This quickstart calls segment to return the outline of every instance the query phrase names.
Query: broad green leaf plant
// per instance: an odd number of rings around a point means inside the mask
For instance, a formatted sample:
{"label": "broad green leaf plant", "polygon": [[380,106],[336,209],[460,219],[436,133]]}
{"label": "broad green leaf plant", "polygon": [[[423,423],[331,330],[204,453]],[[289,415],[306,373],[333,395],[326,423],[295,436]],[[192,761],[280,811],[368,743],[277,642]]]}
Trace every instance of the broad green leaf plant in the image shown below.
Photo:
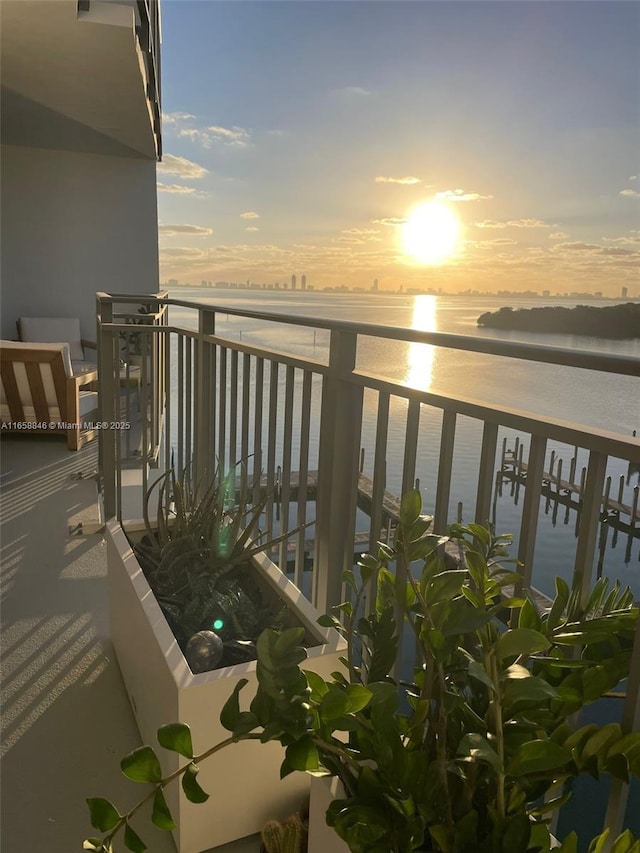
{"label": "broad green leaf plant", "polygon": [[[301,629],[263,632],[258,641],[257,692],[244,711],[239,698],[246,681],[240,681],[222,710],[220,720],[230,734],[226,740],[196,755],[187,726],[175,723],[158,730],[159,746],[179,752],[187,760],[179,770],[164,779],[154,750],[146,745],[122,760],[125,776],[152,786],[136,805],[122,812],[105,799],[89,799],[92,825],[103,835],[85,840],[85,850],[112,851],[117,836],[134,853],[147,849],[129,822],[145,802],[153,802],[152,823],[164,830],[174,827],[162,790],[180,776],[185,796],[194,803],[207,798],[197,782],[198,764],[240,740],[279,741],[285,750],[281,776],[297,771],[337,776],[345,794],[330,805],[326,820],[354,853],[547,853],[551,848],[550,817],[571,796],[570,781],[580,774],[609,774],[626,782],[640,775],[640,732],[624,733],[618,724],[573,726],[576,712],[614,688],[627,675],[638,614],[630,592],[598,580],[586,604],[560,579],[556,579],[556,596],[549,611],[540,612],[530,594],[514,595],[520,579],[506,560],[509,539],[477,525],[451,527],[449,536],[460,544],[464,558],[453,571],[445,563],[442,538],[430,533],[431,519],[423,515],[419,492],[405,494],[393,545],[380,545],[378,555],[364,555],[356,572],[344,572],[350,598],[321,621],[338,629],[349,644],[344,673],[334,673],[330,681],[299,667],[305,657]],[[591,842],[590,853],[640,853],[640,844],[628,830],[613,841],[607,831]],[[408,628],[417,657],[409,675],[397,670],[397,645]],[[578,836],[573,831],[560,846],[561,853],[577,853]]]}

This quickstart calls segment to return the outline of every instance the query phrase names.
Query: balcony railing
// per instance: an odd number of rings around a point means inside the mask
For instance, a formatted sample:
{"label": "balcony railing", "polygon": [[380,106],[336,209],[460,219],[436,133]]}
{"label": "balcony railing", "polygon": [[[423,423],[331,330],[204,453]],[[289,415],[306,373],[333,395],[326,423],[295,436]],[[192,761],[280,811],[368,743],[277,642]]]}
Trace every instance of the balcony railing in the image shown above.
{"label": "balcony railing", "polygon": [[[586,460],[585,470],[573,496],[577,514],[575,549],[569,581],[588,594],[603,530],[611,515],[629,514],[623,525],[630,547],[640,539],[638,492],[627,475],[628,491],[611,504],[607,475],[640,470],[640,441],[636,438],[450,394],[418,389],[357,367],[359,348],[367,338],[385,339],[488,354],[504,360],[518,359],[577,368],[588,378],[588,371],[605,371],[614,377],[640,375],[640,359],[405,329],[249,311],[161,297],[98,294],[98,306],[102,419],[108,425],[119,422],[122,390],[121,336],[134,328],[144,339],[141,396],[142,425],[138,443],[132,451],[132,436],[117,430],[101,430],[101,467],[105,515],[125,519],[122,482],[136,473],[140,495],[156,478],[154,468],[194,466],[195,471],[211,470],[216,461],[227,471],[240,459],[247,462],[238,472],[238,489],[252,486],[268,498],[264,522],[267,533],[313,523],[281,544],[275,558],[322,612],[343,600],[342,574],[360,549],[372,548],[394,528],[400,494],[431,479],[435,484],[424,501],[433,512],[435,530],[440,533],[455,519],[454,456],[461,442],[477,441],[475,481],[464,519],[485,524],[492,516],[500,480],[499,459],[505,441],[517,440],[524,495],[516,538],[525,587],[536,588],[535,549],[545,487],[549,482],[549,455],[566,445]],[[294,331],[308,330],[328,337],[328,357],[322,358],[259,346],[223,333],[227,316],[247,318]],[[639,726],[640,644],[638,640],[622,720],[628,731]],[[606,822],[614,831],[623,821],[627,789],[614,785]],[[130,325],[139,304],[153,307],[144,325]]]}

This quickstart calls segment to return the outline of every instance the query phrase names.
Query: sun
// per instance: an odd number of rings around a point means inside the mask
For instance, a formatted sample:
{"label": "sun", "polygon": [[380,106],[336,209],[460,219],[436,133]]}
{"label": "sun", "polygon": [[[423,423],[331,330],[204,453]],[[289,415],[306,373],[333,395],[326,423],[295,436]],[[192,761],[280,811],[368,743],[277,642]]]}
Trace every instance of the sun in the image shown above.
{"label": "sun", "polygon": [[454,255],[460,239],[460,224],[455,214],[445,203],[432,201],[420,205],[412,210],[401,230],[401,236],[404,253],[419,263],[436,265],[441,264]]}

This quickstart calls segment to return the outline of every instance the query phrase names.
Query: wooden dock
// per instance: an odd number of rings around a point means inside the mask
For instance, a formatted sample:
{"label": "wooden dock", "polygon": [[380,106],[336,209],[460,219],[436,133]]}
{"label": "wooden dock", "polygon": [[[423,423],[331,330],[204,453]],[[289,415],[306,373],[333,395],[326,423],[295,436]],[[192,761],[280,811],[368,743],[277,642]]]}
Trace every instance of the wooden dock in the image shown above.
{"label": "wooden dock", "polygon": [[[557,470],[554,472],[555,453],[551,455],[551,471],[544,471],[542,477],[542,496],[580,511],[586,476],[586,468],[582,469],[579,483],[574,480],[576,469],[575,458],[571,460],[569,468],[570,472],[568,481],[562,477],[562,459],[558,460]],[[612,477],[607,478],[601,506],[604,521],[618,522],[623,530],[633,533],[640,522],[639,494],[640,486],[633,487],[631,504],[622,501],[625,478],[622,474],[619,482],[617,499],[611,497]],[[498,473],[505,479],[525,486],[528,473],[528,464],[523,461],[522,453],[516,449],[503,449],[501,469]],[[640,536],[640,527],[637,532]]]}

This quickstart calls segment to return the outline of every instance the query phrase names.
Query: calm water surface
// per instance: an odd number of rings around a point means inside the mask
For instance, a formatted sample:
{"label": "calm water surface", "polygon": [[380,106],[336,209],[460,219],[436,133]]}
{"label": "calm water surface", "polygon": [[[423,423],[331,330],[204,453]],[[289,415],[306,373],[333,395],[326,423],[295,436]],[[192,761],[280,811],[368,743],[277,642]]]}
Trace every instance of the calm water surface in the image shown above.
{"label": "calm water surface", "polygon": [[[640,381],[634,377],[613,377],[609,374],[457,351],[432,346],[365,337],[359,342],[358,368],[423,389],[519,409],[526,412],[627,435],[640,428]],[[246,342],[324,360],[328,358],[329,332],[225,315],[223,307],[402,327],[608,353],[640,356],[640,340],[616,341],[572,335],[552,335],[482,329],[476,325],[479,315],[507,304],[524,308],[548,304],[574,306],[576,301],[507,299],[488,296],[451,297],[356,294],[257,292],[178,287],[170,295],[221,306],[215,327],[220,334]],[[576,513],[548,504],[542,499],[534,571],[537,587],[551,593],[556,574],[570,578],[575,550]],[[449,518],[454,519],[461,501],[464,519],[469,521],[474,506],[481,424],[466,418],[458,418]],[[439,410],[423,407],[417,469],[426,510],[433,508],[441,416]],[[615,537],[610,529],[601,560],[603,573],[631,584],[640,594],[639,540],[629,543],[625,534]],[[388,452],[388,488],[399,494],[406,407],[402,401],[392,399]],[[518,533],[524,492],[512,495],[508,484],[496,504],[496,522],[500,530]],[[362,443],[366,451],[365,472],[372,466],[377,395],[366,393]],[[173,308],[170,321],[196,327],[196,315],[186,309]],[[563,459],[563,476],[566,480],[573,448],[551,443],[548,447]],[[627,467],[619,460],[610,460],[609,471],[615,493],[620,476],[627,476]],[[629,503],[637,475],[625,485],[624,502]],[[587,463],[587,453],[578,453],[577,472]],[[504,429],[501,433],[512,447],[516,434]],[[528,436],[520,436],[525,442],[525,461]]]}

